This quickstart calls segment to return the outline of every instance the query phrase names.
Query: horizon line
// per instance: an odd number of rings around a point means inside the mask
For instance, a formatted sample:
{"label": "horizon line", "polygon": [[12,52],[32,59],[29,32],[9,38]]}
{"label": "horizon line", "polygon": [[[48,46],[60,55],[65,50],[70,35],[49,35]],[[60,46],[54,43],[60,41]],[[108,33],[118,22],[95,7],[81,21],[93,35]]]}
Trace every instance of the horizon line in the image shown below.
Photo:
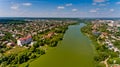
{"label": "horizon line", "polygon": [[18,16],[20,17],[17,16],[15,17],[0,17],[1,18],[78,18],[82,19],[87,18],[120,18],[120,17],[22,17]]}

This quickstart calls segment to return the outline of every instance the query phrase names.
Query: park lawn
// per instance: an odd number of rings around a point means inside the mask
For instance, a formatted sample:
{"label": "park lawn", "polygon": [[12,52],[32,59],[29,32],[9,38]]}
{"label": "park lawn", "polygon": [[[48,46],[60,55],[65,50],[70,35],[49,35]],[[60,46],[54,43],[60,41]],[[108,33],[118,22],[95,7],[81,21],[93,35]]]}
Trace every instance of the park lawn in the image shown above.
{"label": "park lawn", "polygon": [[17,54],[27,49],[27,48],[22,47],[18,46],[15,46],[15,47],[5,52],[4,55],[7,56],[11,54]]}

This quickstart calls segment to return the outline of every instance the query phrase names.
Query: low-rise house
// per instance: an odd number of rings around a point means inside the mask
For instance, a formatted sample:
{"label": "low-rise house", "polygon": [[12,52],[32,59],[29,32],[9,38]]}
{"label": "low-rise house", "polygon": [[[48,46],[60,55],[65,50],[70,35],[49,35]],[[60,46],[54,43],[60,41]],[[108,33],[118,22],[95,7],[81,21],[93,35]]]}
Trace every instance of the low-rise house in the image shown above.
{"label": "low-rise house", "polygon": [[120,52],[120,50],[118,48],[114,48],[114,52]]}
{"label": "low-rise house", "polygon": [[9,43],[7,43],[7,45],[8,47],[15,46],[15,43],[11,42]]}
{"label": "low-rise house", "polygon": [[120,24],[115,25],[118,27],[120,27]]}
{"label": "low-rise house", "polygon": [[1,37],[5,36],[5,33],[4,35],[1,31],[0,34]]}
{"label": "low-rise house", "polygon": [[108,33],[104,32],[102,32],[100,36],[102,39],[105,38],[109,37],[108,36]]}
{"label": "low-rise house", "polygon": [[114,21],[110,21],[108,24],[108,26],[112,27],[116,25],[115,24]]}
{"label": "low-rise house", "polygon": [[55,34],[52,32],[47,35],[48,37],[49,38],[53,36]]}
{"label": "low-rise house", "polygon": [[3,41],[2,43],[3,45],[9,43],[8,41]]}
{"label": "low-rise house", "polygon": [[21,38],[17,40],[17,45],[22,46],[26,44],[30,44],[32,41],[32,36],[26,36],[28,37]]}
{"label": "low-rise house", "polygon": [[48,38],[50,38],[56,34],[53,32],[48,33],[47,35],[43,36],[43,39]]}
{"label": "low-rise house", "polygon": [[94,30],[92,31],[93,35],[97,36],[101,34],[99,31]]}
{"label": "low-rise house", "polygon": [[112,50],[114,48],[112,43],[109,43],[108,46],[109,49]]}

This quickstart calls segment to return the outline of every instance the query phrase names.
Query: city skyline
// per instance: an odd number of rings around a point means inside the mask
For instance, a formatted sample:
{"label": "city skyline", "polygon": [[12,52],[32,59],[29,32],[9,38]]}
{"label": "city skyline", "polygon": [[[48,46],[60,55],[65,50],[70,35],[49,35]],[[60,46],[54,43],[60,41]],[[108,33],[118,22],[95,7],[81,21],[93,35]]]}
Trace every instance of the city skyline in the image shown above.
{"label": "city skyline", "polygon": [[115,1],[111,0],[68,0],[70,1],[64,0],[0,0],[0,17],[101,17],[99,18],[104,17],[120,17],[120,0],[113,0]]}

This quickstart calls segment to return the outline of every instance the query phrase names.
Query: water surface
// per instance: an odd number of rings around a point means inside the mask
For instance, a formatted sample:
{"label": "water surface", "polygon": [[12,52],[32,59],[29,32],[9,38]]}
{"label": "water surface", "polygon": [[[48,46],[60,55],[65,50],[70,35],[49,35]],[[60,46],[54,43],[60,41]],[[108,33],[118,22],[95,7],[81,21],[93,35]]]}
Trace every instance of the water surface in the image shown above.
{"label": "water surface", "polygon": [[91,41],[85,36],[81,33],[80,28],[84,26],[84,24],[82,23],[79,25],[73,25],[69,26],[69,27],[64,36],[64,39],[60,42],[59,43],[57,47],[53,48],[49,48],[46,54],[42,56],[34,61],[30,63],[30,67],[95,67],[94,64],[93,58],[94,54],[94,53]]}

